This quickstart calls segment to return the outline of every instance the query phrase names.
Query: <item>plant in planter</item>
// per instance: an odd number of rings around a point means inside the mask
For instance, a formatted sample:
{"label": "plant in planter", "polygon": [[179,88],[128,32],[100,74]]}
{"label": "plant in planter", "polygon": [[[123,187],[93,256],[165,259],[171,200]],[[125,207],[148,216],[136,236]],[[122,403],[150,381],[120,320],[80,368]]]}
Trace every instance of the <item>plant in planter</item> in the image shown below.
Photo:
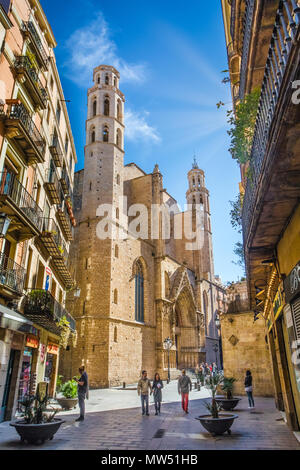
{"label": "plant in planter", "polygon": [[60,345],[65,349],[67,348],[68,342],[70,335],[71,332],[70,327],[70,323],[67,319],[66,316],[63,316],[57,323],[57,325],[60,329]]}
{"label": "plant in planter", "polygon": [[230,429],[232,425],[234,420],[238,417],[237,415],[220,413],[221,406],[217,403],[216,395],[218,386],[222,384],[224,380],[224,376],[221,374],[216,374],[208,376],[206,383],[207,388],[211,390],[212,398],[211,403],[206,403],[205,405],[210,414],[202,415],[195,419],[200,421],[203,427],[209,431],[213,435],[220,435],[226,433],[231,434]]}
{"label": "plant in planter", "polygon": [[53,409],[49,414],[48,406],[49,400],[46,392],[42,397],[38,392],[36,395],[26,395],[20,404],[23,409],[23,419],[9,424],[14,427],[20,436],[22,442],[26,442],[35,444],[39,442],[43,443],[48,439],[52,440],[54,435],[64,421],[60,419],[54,418],[59,409]]}
{"label": "plant in planter", "polygon": [[234,383],[237,380],[233,377],[224,377],[223,384],[222,382],[221,390],[225,392],[227,396],[223,397],[216,397],[217,402],[223,410],[229,411],[234,409],[237,405],[240,400],[240,398],[233,397],[233,391]]}
{"label": "plant in planter", "polygon": [[70,410],[71,408],[75,408],[78,402],[77,393],[77,382],[73,379],[64,383],[61,388],[61,392],[63,396],[64,397],[57,397],[57,400],[61,407],[66,410]]}

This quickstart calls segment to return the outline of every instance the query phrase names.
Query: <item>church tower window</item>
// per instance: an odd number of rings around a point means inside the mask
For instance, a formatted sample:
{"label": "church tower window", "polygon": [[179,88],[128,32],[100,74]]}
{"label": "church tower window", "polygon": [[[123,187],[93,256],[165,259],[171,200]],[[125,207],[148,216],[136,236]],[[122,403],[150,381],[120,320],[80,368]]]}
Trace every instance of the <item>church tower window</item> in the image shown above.
{"label": "church tower window", "polygon": [[136,264],[135,275],[135,320],[139,322],[144,322],[144,278],[142,265],[139,260]]}
{"label": "church tower window", "polygon": [[104,101],[104,114],[105,116],[109,116],[109,108],[110,104],[109,99],[107,96]]}
{"label": "church tower window", "polygon": [[109,77],[107,73],[105,76],[105,84],[108,85],[109,85]]}
{"label": "church tower window", "polygon": [[95,128],[92,128],[91,133],[91,143],[95,142],[96,138]]}
{"label": "church tower window", "polygon": [[122,118],[122,109],[121,102],[122,101],[118,100],[117,105],[117,118],[120,122]]}
{"label": "church tower window", "polygon": [[95,99],[93,102],[93,116],[96,116],[97,112],[97,102]]}
{"label": "church tower window", "polygon": [[103,142],[108,142],[109,140],[109,131],[108,126],[104,125],[106,126],[103,126],[103,133],[102,131],[103,137]]}

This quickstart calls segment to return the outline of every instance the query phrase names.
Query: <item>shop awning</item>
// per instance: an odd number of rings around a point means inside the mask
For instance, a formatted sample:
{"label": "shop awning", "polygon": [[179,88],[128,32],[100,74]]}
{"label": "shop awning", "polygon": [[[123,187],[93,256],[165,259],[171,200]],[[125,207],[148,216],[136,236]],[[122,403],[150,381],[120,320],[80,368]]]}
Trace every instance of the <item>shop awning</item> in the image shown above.
{"label": "shop awning", "polygon": [[34,327],[32,322],[25,317],[19,313],[4,306],[0,304],[0,327],[10,329],[16,331],[27,333],[37,334],[37,329]]}

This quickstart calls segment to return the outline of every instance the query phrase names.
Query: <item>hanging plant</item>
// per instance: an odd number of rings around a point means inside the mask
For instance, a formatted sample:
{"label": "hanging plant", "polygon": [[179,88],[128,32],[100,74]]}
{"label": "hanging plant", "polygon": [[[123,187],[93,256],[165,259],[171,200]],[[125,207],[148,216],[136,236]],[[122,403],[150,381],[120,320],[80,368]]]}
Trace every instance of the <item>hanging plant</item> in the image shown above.
{"label": "hanging plant", "polygon": [[237,160],[241,164],[247,163],[250,159],[253,139],[254,135],[256,119],[260,96],[261,92],[259,88],[255,88],[250,94],[246,95],[244,99],[236,106],[235,115],[233,110],[227,111],[228,122],[231,126],[230,130],[227,132],[231,139],[231,144],[229,150],[233,159]]}
{"label": "hanging plant", "polygon": [[67,319],[66,316],[63,316],[57,323],[57,325],[60,329],[60,344],[65,350],[67,347],[71,331],[70,328],[70,323]]}

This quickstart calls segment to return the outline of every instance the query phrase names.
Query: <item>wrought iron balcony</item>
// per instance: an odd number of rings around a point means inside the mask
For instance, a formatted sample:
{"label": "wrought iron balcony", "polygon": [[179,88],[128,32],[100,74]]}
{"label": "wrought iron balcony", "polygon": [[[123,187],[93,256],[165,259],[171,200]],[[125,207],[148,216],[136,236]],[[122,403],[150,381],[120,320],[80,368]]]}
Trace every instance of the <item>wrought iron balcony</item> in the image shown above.
{"label": "wrought iron balcony", "polygon": [[47,106],[48,95],[46,90],[39,79],[37,70],[32,64],[28,56],[17,56],[14,62],[14,69],[19,80],[23,82],[25,86],[33,100],[36,105],[40,106],[40,108],[45,109]]}
{"label": "wrought iron balcony", "polygon": [[33,198],[18,180],[15,175],[11,174],[4,170],[0,175],[0,195],[1,211],[9,215],[12,220],[9,229],[10,234],[15,236],[16,240],[21,241],[31,238],[36,235],[40,234],[42,211]]}
{"label": "wrought iron balcony", "polygon": [[65,195],[70,195],[70,182],[68,174],[66,169],[64,168],[62,171],[62,173],[60,181],[61,185]]}
{"label": "wrought iron balcony", "polygon": [[[291,73],[294,61],[299,60],[296,55],[299,51],[300,25],[300,7],[295,0],[285,1],[281,1],[278,9],[266,66],[257,116],[250,161],[250,167],[251,181],[248,180],[245,193],[242,216],[243,226],[244,242],[247,243],[251,223],[254,215],[254,210],[260,185],[260,180],[265,169],[269,168],[274,154],[267,152],[270,132],[273,122],[279,115],[279,108],[281,104],[279,100],[288,86],[292,94],[291,83],[293,80]],[[270,161],[265,161],[267,156]]]}
{"label": "wrought iron balcony", "polygon": [[27,21],[29,22],[23,22],[22,25],[22,31],[25,37],[30,39],[38,60],[41,66],[46,70],[48,69],[48,65],[49,59],[38,33],[32,21]]}
{"label": "wrought iron balcony", "polygon": [[70,220],[70,217],[67,211],[65,202],[64,202],[58,207],[57,214],[57,218],[61,226],[63,232],[65,236],[68,241],[72,241],[73,239],[73,235],[72,228]]}
{"label": "wrought iron balcony", "polygon": [[252,28],[255,6],[255,0],[246,0],[246,5],[244,27],[244,31],[243,44],[241,64],[240,75],[240,83],[239,94],[241,101],[244,97],[245,91],[246,78],[248,62],[251,37]]}
{"label": "wrought iron balcony", "polygon": [[26,272],[25,268],[16,263],[12,259],[8,257],[2,252],[0,255],[0,288],[1,294],[10,298],[22,295],[24,287]]}
{"label": "wrought iron balcony", "polygon": [[75,283],[71,275],[69,267],[69,255],[67,251],[65,242],[63,238],[57,225],[53,219],[49,218],[42,218],[42,234],[40,240],[42,244],[52,258],[52,262],[58,274],[68,289],[70,287]]}
{"label": "wrought iron balcony", "polygon": [[60,335],[60,328],[57,324],[64,316],[69,323],[70,330],[75,332],[76,326],[76,322],[66,309],[53,297],[49,291],[43,290],[33,289],[28,291],[28,293],[25,298],[24,311],[25,316],[35,323],[41,326],[47,330],[55,334]]}
{"label": "wrought iron balcony", "polygon": [[62,151],[59,142],[58,137],[55,135],[53,135],[52,138],[52,142],[50,146],[49,145],[49,150],[53,159],[54,163],[55,163],[56,167],[61,167],[62,165],[63,152]]}
{"label": "wrought iron balcony", "polygon": [[51,204],[60,204],[61,202],[61,194],[62,192],[60,184],[54,168],[49,168],[51,169],[46,170],[46,176],[44,184],[45,189],[49,198]]}
{"label": "wrought iron balcony", "polygon": [[24,105],[17,100],[7,100],[8,104],[6,112],[5,112],[4,108],[0,110],[0,119],[4,122],[5,134],[7,137],[14,141],[23,153],[29,165],[36,163],[44,163],[45,155],[45,142],[27,110]]}

